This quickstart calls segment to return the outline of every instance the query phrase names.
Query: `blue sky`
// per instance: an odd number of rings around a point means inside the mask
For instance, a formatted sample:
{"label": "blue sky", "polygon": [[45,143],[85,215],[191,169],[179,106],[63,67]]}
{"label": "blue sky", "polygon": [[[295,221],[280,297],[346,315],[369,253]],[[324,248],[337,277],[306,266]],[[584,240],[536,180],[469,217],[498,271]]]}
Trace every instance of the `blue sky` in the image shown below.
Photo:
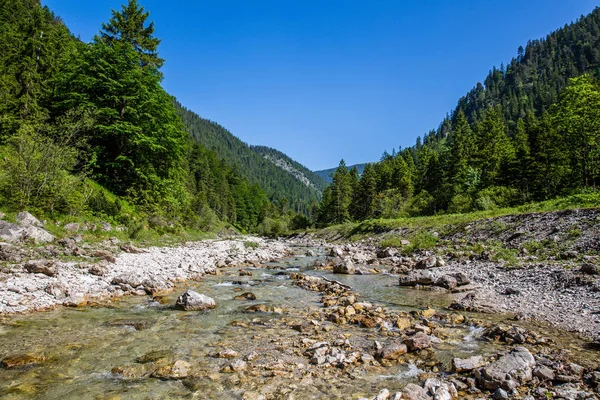
{"label": "blue sky", "polygon": [[[546,0],[464,1],[450,0],[378,1],[326,0],[268,1],[140,0],[156,25],[156,36],[162,39],[160,54],[165,60],[163,86],[186,106],[204,117],[217,122],[248,143],[266,145],[279,149],[313,170],[335,167],[342,158],[351,164],[378,160],[384,150],[413,145],[417,137],[438,126],[445,114],[454,108],[458,99],[485,77],[492,66],[508,62],[529,39],[539,38],[593,10],[600,2],[588,0]],[[100,27],[125,0],[82,1],[78,0],[43,0],[82,40],[89,41]]]}

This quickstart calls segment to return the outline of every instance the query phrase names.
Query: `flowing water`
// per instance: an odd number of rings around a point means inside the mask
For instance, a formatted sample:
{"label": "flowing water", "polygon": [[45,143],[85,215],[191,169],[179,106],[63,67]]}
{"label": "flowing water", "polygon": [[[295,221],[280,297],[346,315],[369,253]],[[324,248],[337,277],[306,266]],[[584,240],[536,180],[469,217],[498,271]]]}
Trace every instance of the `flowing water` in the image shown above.
{"label": "flowing water", "polygon": [[[23,316],[6,317],[0,325],[0,358],[27,353],[40,358],[39,362],[27,366],[0,370],[0,397],[8,399],[34,398],[45,399],[153,399],[176,398],[240,398],[245,389],[253,386],[251,376],[240,381],[218,371],[224,361],[207,356],[225,344],[248,352],[255,350],[266,356],[275,347],[297,339],[299,333],[289,330],[284,333],[277,321],[319,307],[319,294],[294,287],[284,271],[300,270],[342,281],[361,294],[362,299],[400,310],[411,310],[428,305],[434,307],[447,306],[450,298],[444,293],[409,290],[394,285],[398,278],[383,275],[363,276],[331,276],[326,272],[309,270],[315,258],[300,257],[287,259],[263,269],[253,270],[253,277],[238,277],[235,270],[228,270],[229,275],[208,276],[201,282],[182,284],[160,304],[147,297],[128,297],[114,303],[112,307],[72,309],[67,308]],[[316,377],[297,390],[297,398],[320,397],[326,393],[333,398],[356,393],[375,391],[382,387],[399,388],[416,377],[420,371],[414,363],[364,371],[364,375],[341,379],[337,383]],[[495,353],[497,347],[479,339],[480,329],[463,326],[448,330],[448,337],[436,347],[437,358],[447,366],[452,357]],[[143,363],[138,362],[140,357],[157,351],[168,359],[189,361],[193,370],[200,370],[204,373],[191,384],[178,380],[162,380],[151,377]],[[189,288],[213,297],[219,306],[209,312],[187,312],[174,310],[169,306],[175,303],[176,297]],[[277,306],[289,311],[282,314],[246,313],[243,308],[256,303]],[[361,341],[373,340],[374,334],[358,327],[345,327]],[[234,296],[248,290],[256,295],[257,301],[232,300]],[[290,360],[309,362],[306,358],[290,355]],[[271,378],[262,378],[261,384],[269,384]]]}

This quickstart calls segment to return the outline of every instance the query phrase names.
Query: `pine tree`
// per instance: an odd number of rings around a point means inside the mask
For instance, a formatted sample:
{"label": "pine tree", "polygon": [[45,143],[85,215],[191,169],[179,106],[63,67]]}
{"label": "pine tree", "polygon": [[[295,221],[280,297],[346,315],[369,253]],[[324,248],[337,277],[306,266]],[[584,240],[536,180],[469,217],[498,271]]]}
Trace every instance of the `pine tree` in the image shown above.
{"label": "pine tree", "polygon": [[356,220],[362,220],[374,217],[374,203],[377,192],[377,181],[376,172],[372,164],[367,164],[365,167],[356,189],[353,193],[351,209],[352,213],[351,217]]}
{"label": "pine tree", "polygon": [[146,23],[150,13],[145,11],[144,7],[139,5],[137,0],[129,0],[127,5],[123,5],[121,11],[112,10],[112,16],[108,23],[103,23],[100,35],[101,40],[110,44],[117,42],[129,43],[139,55],[139,61],[141,66],[156,70],[160,69],[164,62],[158,55],[157,49],[161,41],[153,36],[155,28],[154,22]]}
{"label": "pine tree", "polygon": [[477,149],[474,135],[466,118],[463,112],[459,111],[456,118],[450,139],[449,170],[450,183],[453,187],[454,194],[463,193],[468,183],[468,175],[469,167],[473,166],[473,162]]}

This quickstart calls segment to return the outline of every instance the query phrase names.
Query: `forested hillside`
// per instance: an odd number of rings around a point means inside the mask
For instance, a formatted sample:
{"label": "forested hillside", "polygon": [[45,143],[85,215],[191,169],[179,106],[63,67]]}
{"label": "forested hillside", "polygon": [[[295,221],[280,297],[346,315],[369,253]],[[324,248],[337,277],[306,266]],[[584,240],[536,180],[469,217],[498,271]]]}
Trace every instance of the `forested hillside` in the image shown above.
{"label": "forested hillside", "polygon": [[[175,106],[175,100],[161,88],[163,60],[157,51],[161,40],[154,36],[154,25],[149,20],[149,13],[134,0],[112,13],[112,18],[101,26],[98,33],[89,44],[75,39],[59,18],[37,0],[0,0],[0,207],[5,211],[31,210],[46,216],[94,216],[130,226],[135,233],[141,224],[162,231],[182,228],[211,229],[218,223],[227,222],[245,230],[266,229],[279,219],[291,220],[294,216],[286,206],[272,204],[261,183],[274,200],[276,191],[308,201],[318,197],[317,191],[306,194],[291,177],[246,147],[246,152],[237,150],[241,145],[233,139],[229,145],[235,150],[224,150],[209,139],[224,129]],[[193,141],[186,129],[197,139],[205,132],[209,140]],[[260,168],[266,169],[262,176],[272,179],[256,179]]]}
{"label": "forested hillside", "polygon": [[360,180],[342,164],[335,172],[332,184],[325,192],[319,208],[318,219],[323,224],[380,217],[392,218],[408,215],[424,215],[446,212],[463,212],[509,206],[571,194],[595,190],[600,177],[600,86],[598,79],[600,72],[600,8],[590,14],[550,34],[546,38],[529,41],[525,48],[519,47],[517,54],[507,65],[492,69],[486,78],[458,101],[456,109],[435,129],[416,141],[416,145],[391,155],[386,153],[380,162],[366,167]]}
{"label": "forested hillside", "polygon": [[[327,183],[331,183],[332,181],[332,176],[335,172],[337,168],[331,168],[329,169],[321,170],[313,172],[316,174],[326,181]],[[350,170],[356,167],[359,175],[362,175],[367,164],[368,163],[364,163],[362,164],[358,164],[347,166],[347,169]]]}
{"label": "forested hillside", "polygon": [[250,146],[251,149],[289,172],[306,185],[315,188],[322,193],[328,183],[321,177],[304,166],[280,151],[266,146]]}
{"label": "forested hillside", "polygon": [[[261,152],[253,150],[251,146],[242,141],[219,124],[200,117],[195,113],[176,103],[178,111],[187,130],[196,141],[209,149],[214,151],[229,164],[235,167],[239,173],[253,183],[259,184],[267,193],[271,200],[278,203],[283,200],[289,203],[290,209],[299,210],[303,213],[308,213],[310,204],[319,200],[323,186],[316,179],[314,188],[306,184],[284,169],[264,157]],[[296,165],[302,167],[297,162]]]}

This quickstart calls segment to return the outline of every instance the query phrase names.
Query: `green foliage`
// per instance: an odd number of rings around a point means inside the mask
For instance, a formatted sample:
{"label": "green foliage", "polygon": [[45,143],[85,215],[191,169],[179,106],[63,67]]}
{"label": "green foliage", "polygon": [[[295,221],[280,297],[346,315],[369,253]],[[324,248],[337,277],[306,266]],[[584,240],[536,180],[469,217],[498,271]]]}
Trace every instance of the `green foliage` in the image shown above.
{"label": "green foliage", "polygon": [[405,246],[401,249],[404,254],[410,254],[416,251],[429,250],[433,249],[437,244],[439,240],[439,237],[433,233],[425,230],[421,230],[408,237],[410,244]]}
{"label": "green foliage", "polygon": [[322,224],[381,217],[398,218],[408,215],[413,217],[445,213],[465,213],[478,210],[488,212],[521,205],[527,209],[528,203],[556,199],[556,207],[563,207],[561,199],[568,195],[568,201],[576,201],[576,195],[595,191],[600,177],[600,84],[596,79],[600,71],[600,51],[593,50],[600,44],[600,7],[589,15],[551,34],[544,40],[531,41],[506,68],[492,69],[483,84],[479,83],[464,97],[460,99],[454,111],[442,121],[438,128],[417,139],[413,147],[384,154],[380,161],[367,169],[356,185],[347,215],[334,207],[334,189],[340,186],[334,173],[331,192],[325,191],[318,220]]}
{"label": "green foliage", "polygon": [[[197,142],[206,148],[217,153],[218,157],[233,168],[239,176],[247,180],[250,185],[257,184],[265,191],[268,198],[271,202],[277,203],[284,198],[288,199],[290,209],[308,215],[310,210],[310,205],[321,198],[321,192],[319,188],[324,185],[309,177],[310,181],[314,183],[314,186],[307,185],[279,167],[272,161],[264,157],[264,155],[274,156],[290,162],[287,156],[281,158],[281,153],[262,147],[251,147],[232,134],[223,127],[214,122],[202,118],[195,113],[187,109],[175,101],[177,110],[189,135]],[[304,173],[304,170],[299,168],[297,163],[290,164]]]}
{"label": "green foliage", "polygon": [[256,249],[260,246],[259,245],[257,242],[251,241],[244,241],[243,243],[245,248]]}
{"label": "green foliage", "polygon": [[142,67],[157,70],[163,65],[164,60],[158,57],[157,48],[161,41],[153,36],[154,30],[154,23],[150,22],[146,27],[146,21],[150,12],[145,12],[144,7],[139,5],[137,0],[129,0],[127,5],[123,5],[120,13],[112,9],[112,16],[109,22],[102,24],[102,29],[100,34],[101,40],[109,44],[113,44],[119,42],[130,44],[138,54],[139,62]]}
{"label": "green foliage", "polygon": [[77,155],[73,149],[63,144],[59,145],[38,133],[43,127],[23,124],[16,135],[8,139],[7,145],[1,149],[0,174],[0,194],[3,199],[3,203],[8,205],[14,210],[33,208],[55,212],[71,214],[77,214],[82,211],[85,200],[86,189],[82,179],[68,172],[73,169]]}
{"label": "green foliage", "polygon": [[[0,151],[2,167],[0,174],[0,194],[4,203],[13,210],[36,209],[41,213],[79,215],[106,220],[127,226],[130,237],[151,242],[162,236],[181,235],[184,227],[193,230],[216,230],[229,222],[244,231],[256,230],[266,216],[279,223],[280,213],[273,207],[258,180],[251,182],[233,166],[191,139],[182,121],[181,109],[161,87],[162,76],[159,69],[163,63],[157,51],[160,40],[154,36],[154,24],[147,22],[149,14],[136,0],[131,0],[112,16],[91,43],[83,43],[73,38],[59,19],[35,0],[0,0]],[[308,197],[298,186],[292,192],[301,194],[297,209],[307,213],[310,201],[318,198],[317,188]],[[281,178],[283,171],[271,164],[272,168],[265,173],[279,184],[289,187]],[[285,226],[270,231],[287,232],[288,217],[284,216]],[[259,163],[241,171],[261,169]],[[256,152],[253,159],[268,162]],[[273,185],[271,195],[283,186]],[[236,153],[236,161],[245,158]]]}
{"label": "green foliage", "polygon": [[275,238],[286,235],[289,231],[288,221],[283,218],[265,218],[259,226],[258,231],[261,235]]}

